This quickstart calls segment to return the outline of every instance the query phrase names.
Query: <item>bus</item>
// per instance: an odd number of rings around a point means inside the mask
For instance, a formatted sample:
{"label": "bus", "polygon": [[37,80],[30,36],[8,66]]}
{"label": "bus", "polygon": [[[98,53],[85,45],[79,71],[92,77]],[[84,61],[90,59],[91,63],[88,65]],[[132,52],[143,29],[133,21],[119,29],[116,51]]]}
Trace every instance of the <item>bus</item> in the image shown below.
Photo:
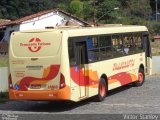
{"label": "bus", "polygon": [[36,30],[13,32],[11,36],[9,51],[9,96],[11,100],[36,100],[53,101],[58,100],[80,101],[90,97],[95,96],[98,101],[104,100],[108,92],[108,91],[131,83],[135,86],[141,86],[145,80],[145,74],[151,75],[152,67],[151,60],[152,60],[149,36],[149,32],[145,26],[129,26],[121,25],[117,26],[99,27],[73,27],[63,28],[65,27],[50,29]]}

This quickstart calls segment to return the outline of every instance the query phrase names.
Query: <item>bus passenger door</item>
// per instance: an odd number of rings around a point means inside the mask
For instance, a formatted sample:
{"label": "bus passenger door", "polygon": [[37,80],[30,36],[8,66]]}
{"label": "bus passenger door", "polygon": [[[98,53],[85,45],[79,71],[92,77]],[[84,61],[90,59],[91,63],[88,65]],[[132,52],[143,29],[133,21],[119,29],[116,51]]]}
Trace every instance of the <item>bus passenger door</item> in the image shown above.
{"label": "bus passenger door", "polygon": [[79,86],[80,98],[82,98],[86,96],[86,91],[87,77],[85,77],[86,75],[84,74],[86,74],[85,70],[86,70],[87,57],[86,42],[76,42],[76,58],[78,70],[79,74],[78,72]]}
{"label": "bus passenger door", "polygon": [[150,44],[149,35],[147,34],[143,34],[144,45],[145,51],[145,57],[146,61],[145,59],[146,63],[146,72],[148,75],[152,75],[152,61],[151,48]]}

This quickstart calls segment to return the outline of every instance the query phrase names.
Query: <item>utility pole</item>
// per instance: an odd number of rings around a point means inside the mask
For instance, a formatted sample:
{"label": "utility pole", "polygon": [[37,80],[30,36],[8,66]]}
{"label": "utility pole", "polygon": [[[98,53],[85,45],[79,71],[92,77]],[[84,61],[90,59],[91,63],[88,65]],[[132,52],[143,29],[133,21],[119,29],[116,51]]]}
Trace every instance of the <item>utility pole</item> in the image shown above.
{"label": "utility pole", "polygon": [[95,26],[96,18],[96,0],[94,0],[93,2],[94,12],[93,19],[93,23]]}
{"label": "utility pole", "polygon": [[157,0],[155,0],[156,4],[156,23],[158,18],[157,13],[158,15],[157,11],[158,7],[157,9]]}

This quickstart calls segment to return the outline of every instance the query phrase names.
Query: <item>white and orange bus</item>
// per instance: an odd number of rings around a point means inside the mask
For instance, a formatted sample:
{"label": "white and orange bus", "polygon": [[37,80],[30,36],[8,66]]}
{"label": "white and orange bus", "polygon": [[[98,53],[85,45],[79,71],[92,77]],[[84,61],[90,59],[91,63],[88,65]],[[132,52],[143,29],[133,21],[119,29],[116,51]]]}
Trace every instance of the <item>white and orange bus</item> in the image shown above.
{"label": "white and orange bus", "polygon": [[145,26],[125,26],[121,25],[119,26],[97,27],[83,27],[60,28],[14,32],[11,36],[9,54],[10,72],[9,79],[9,95],[11,100],[64,100],[79,101],[93,96],[97,96],[97,100],[101,101],[105,98],[108,91],[130,83],[132,83],[137,86],[141,86],[145,79],[145,74],[151,74],[151,51],[148,31]]}

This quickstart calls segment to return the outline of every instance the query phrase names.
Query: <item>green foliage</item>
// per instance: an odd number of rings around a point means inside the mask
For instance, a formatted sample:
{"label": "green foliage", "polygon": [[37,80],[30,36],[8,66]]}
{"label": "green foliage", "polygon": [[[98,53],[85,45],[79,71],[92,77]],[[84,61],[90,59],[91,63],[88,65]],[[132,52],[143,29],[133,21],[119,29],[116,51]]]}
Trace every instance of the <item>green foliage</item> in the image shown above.
{"label": "green foliage", "polygon": [[59,8],[65,11],[69,11],[68,10],[69,7],[62,3],[61,3],[57,5],[58,7]]}
{"label": "green foliage", "polygon": [[9,96],[8,92],[0,92],[0,103],[8,101],[9,97]]}
{"label": "green foliage", "polygon": [[151,12],[150,0],[137,0],[139,1],[132,0],[128,1],[130,0],[128,0],[127,5],[123,10],[124,12],[124,14],[125,16],[136,17],[134,16],[139,17],[145,19],[146,19],[150,16]]}
{"label": "green foliage", "polygon": [[8,92],[0,92],[0,98],[8,98]]}
{"label": "green foliage", "polygon": [[7,67],[8,65],[8,58],[4,58],[0,57],[0,67]]}
{"label": "green foliage", "polygon": [[160,22],[159,22],[152,21],[148,23],[147,26],[152,33],[159,34],[160,36]]}
{"label": "green foliage", "polygon": [[78,17],[82,18],[83,16],[83,3],[79,0],[72,0],[70,4],[70,11],[72,14],[77,16]]}
{"label": "green foliage", "polygon": [[34,13],[41,11],[49,9],[51,9],[54,5],[52,1],[53,0],[28,0],[30,1],[26,0],[30,3],[29,4],[32,9],[32,11],[36,12]]}
{"label": "green foliage", "polygon": [[1,0],[0,3],[0,18],[7,19],[15,19],[26,16],[27,15],[29,15],[40,11],[50,9],[54,7],[55,7],[55,2],[54,2],[51,0]]}
{"label": "green foliage", "polygon": [[93,10],[94,12],[93,8],[94,10],[93,5],[93,0],[90,0],[82,2],[84,3],[83,8],[84,13],[83,17],[84,15],[84,20],[88,21],[92,21],[93,19]]}
{"label": "green foliage", "polygon": [[103,20],[107,21],[108,19],[112,18],[116,19],[119,15],[117,14],[120,14],[118,9],[117,11],[116,8],[118,8],[119,10],[120,6],[120,2],[117,0],[108,0],[110,1],[106,0],[102,1],[104,2],[98,3],[97,10],[97,20],[100,21],[98,20]]}
{"label": "green foliage", "polygon": [[[40,11],[51,9],[57,7],[61,8],[62,9],[67,12],[69,12],[78,17],[90,22],[93,20],[94,14],[94,8],[95,6],[96,20],[100,23],[109,24],[107,23],[114,24],[118,24],[147,25],[150,29],[152,31],[157,33],[155,34],[159,34],[159,22],[157,23],[153,22],[149,20],[151,13],[155,13],[155,1],[151,0],[94,0],[43,0],[0,0],[0,19],[15,19],[19,18],[36,13]],[[160,0],[157,0],[158,4],[158,9],[160,9]],[[120,8],[118,10],[114,10],[114,8],[118,8],[116,7]],[[94,7],[94,3],[95,1],[95,5]]]}
{"label": "green foliage", "polygon": [[[22,10],[27,6],[25,6],[27,2],[27,0],[25,0],[21,2],[17,0],[2,0],[1,2],[0,0],[0,5],[1,7],[0,12],[2,16],[2,17],[10,19],[15,19],[20,17],[21,15],[22,17],[24,12],[21,13],[21,9]],[[25,14],[27,12],[25,9]]]}

